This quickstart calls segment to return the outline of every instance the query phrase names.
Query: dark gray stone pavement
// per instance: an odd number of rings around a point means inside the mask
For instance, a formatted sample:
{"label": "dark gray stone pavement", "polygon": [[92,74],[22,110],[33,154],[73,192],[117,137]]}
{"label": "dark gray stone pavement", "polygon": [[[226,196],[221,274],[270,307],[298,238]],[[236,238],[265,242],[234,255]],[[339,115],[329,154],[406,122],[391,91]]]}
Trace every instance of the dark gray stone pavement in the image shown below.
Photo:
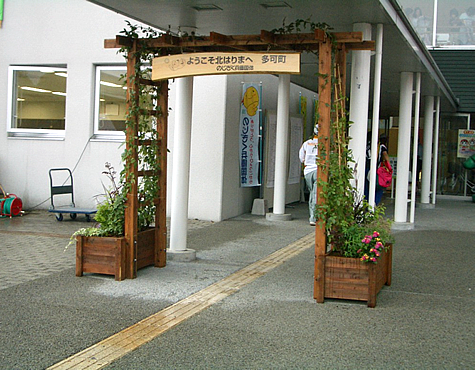
{"label": "dark gray stone pavement", "polygon": [[[107,367],[113,369],[465,369],[475,369],[475,205],[467,198],[439,197],[436,209],[416,208],[415,230],[395,231],[392,285],[379,292],[376,309],[370,309],[362,302],[330,300],[318,305],[313,298],[313,248],[308,249],[237,292],[196,315]],[[218,223],[190,220],[188,247],[196,250],[198,259],[190,263],[169,261],[164,269],[149,267],[139,271],[137,279],[117,282],[111,277],[91,273],[79,278],[74,275],[74,246],[63,252],[72,232],[88,225],[84,219],[56,221],[53,215],[43,211],[36,211],[17,218],[0,220],[0,369],[44,369],[80,351],[291,243],[313,231],[307,221],[307,204],[292,204],[285,212],[293,214],[293,221],[268,221],[263,217],[248,214]],[[393,214],[391,200],[386,199],[388,216]]]}

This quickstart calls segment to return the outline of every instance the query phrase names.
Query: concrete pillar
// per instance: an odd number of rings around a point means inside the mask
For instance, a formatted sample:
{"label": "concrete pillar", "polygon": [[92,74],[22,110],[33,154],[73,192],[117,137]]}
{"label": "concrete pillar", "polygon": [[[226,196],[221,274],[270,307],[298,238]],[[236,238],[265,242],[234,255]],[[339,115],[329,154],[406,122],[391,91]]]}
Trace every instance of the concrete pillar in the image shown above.
{"label": "concrete pillar", "polygon": [[412,159],[413,159],[411,172],[412,176],[411,181],[411,190],[410,223],[414,223],[415,213],[416,194],[417,188],[417,166],[418,156],[419,132],[420,110],[421,83],[421,74],[419,71],[416,75],[415,103],[414,116],[413,146],[413,154]]}
{"label": "concrete pillar", "polygon": [[414,74],[411,72],[402,72],[401,75],[400,96],[399,115],[398,145],[397,158],[397,171],[396,184],[395,207],[394,222],[395,220],[395,229],[407,222],[408,183],[409,179],[410,144],[411,134],[412,108],[413,82]]}
{"label": "concrete pillar", "polygon": [[189,186],[190,155],[191,137],[192,107],[193,83],[193,77],[176,78],[176,89],[177,93],[176,106],[176,118],[174,130],[173,153],[172,174],[170,234],[170,248],[167,254],[171,260],[190,261],[196,259],[196,252],[191,249],[187,249],[187,231]]}
{"label": "concrete pillar", "polygon": [[285,214],[285,208],[286,186],[288,175],[288,152],[290,131],[289,122],[290,79],[290,74],[279,75],[277,113],[276,136],[275,171],[273,209],[273,213],[266,214],[266,218],[270,220],[291,220],[291,214]]}
{"label": "concrete pillar", "polygon": [[[368,128],[368,112],[369,102],[370,80],[371,51],[366,50],[352,52],[352,61],[350,99],[349,120],[353,122],[348,134],[352,138],[349,144],[349,149],[351,149],[353,154],[357,171],[355,177],[356,181],[355,185],[359,194],[363,195],[365,182],[365,170],[367,134]],[[363,40],[371,40],[372,25],[367,23],[356,23],[353,27],[353,31],[358,32],[363,32]]]}
{"label": "concrete pillar", "polygon": [[[376,176],[378,153],[378,139],[380,104],[381,78],[382,58],[383,36],[383,24],[378,24],[377,27],[376,42],[375,67],[374,76],[373,99],[372,133],[371,142],[371,162],[370,175],[369,198],[367,200],[371,207],[375,207]],[[366,173],[366,169],[361,172]]]}
{"label": "concrete pillar", "polygon": [[433,128],[434,106],[434,96],[425,96],[424,115],[424,122],[423,143],[422,162],[421,185],[421,204],[428,205],[430,201],[431,169],[432,165],[432,156],[433,134],[434,126]]}
{"label": "concrete pillar", "polygon": [[438,96],[436,101],[435,118],[434,138],[433,151],[432,180],[432,197],[431,202],[435,207],[436,201],[436,191],[437,181],[438,161],[438,157],[439,149],[438,151],[439,135],[440,111],[440,96]]}

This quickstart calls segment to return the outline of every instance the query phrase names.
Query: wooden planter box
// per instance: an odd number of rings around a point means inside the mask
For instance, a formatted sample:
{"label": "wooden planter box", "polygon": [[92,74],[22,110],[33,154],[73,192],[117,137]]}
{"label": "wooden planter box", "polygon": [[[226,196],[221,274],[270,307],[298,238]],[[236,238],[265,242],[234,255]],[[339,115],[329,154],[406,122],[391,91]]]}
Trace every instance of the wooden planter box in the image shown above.
{"label": "wooden planter box", "polygon": [[341,299],[367,301],[368,307],[376,307],[376,295],[384,285],[391,285],[392,263],[392,245],[389,245],[389,249],[382,254],[377,264],[361,262],[359,258],[351,258],[329,255],[319,256],[317,259],[317,266],[318,276],[316,276],[316,298],[318,303],[323,303],[324,298]]}
{"label": "wooden planter box", "polygon": [[[76,276],[81,276],[85,273],[96,273],[110,275],[114,275],[116,280],[120,281],[126,279],[126,268],[129,258],[127,254],[126,241],[125,237],[93,237],[77,236],[76,243]],[[155,228],[137,233],[137,270],[155,263]]]}

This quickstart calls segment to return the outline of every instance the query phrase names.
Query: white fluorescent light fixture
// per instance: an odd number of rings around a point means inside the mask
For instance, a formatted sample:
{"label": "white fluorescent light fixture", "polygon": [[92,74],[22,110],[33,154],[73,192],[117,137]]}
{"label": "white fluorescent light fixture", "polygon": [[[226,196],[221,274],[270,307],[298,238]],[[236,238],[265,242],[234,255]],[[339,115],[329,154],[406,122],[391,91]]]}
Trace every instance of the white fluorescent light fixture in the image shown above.
{"label": "white fluorescent light fixture", "polygon": [[112,87],[121,88],[124,86],[120,85],[113,83],[104,81],[100,81],[100,84],[105,86]]}
{"label": "white fluorescent light fixture", "polygon": [[62,77],[68,78],[67,77],[67,73],[63,72],[56,72],[55,75]]}
{"label": "white fluorescent light fixture", "polygon": [[43,67],[38,70],[42,73],[54,73],[57,71],[53,68],[45,67]]}
{"label": "white fluorescent light fixture", "polygon": [[66,93],[62,92],[52,92],[52,94],[57,95],[64,96],[68,95]]}
{"label": "white fluorescent light fixture", "polygon": [[191,7],[194,9],[198,11],[207,11],[224,10],[218,6],[214,4],[198,4],[194,6]]}
{"label": "white fluorescent light fixture", "polygon": [[52,93],[52,91],[48,90],[46,90],[38,88],[36,88],[32,87],[24,86],[19,87],[24,90],[32,91],[36,92],[47,93]]}
{"label": "white fluorescent light fixture", "polygon": [[26,100],[23,98],[17,98],[17,100],[18,102],[22,102]]}
{"label": "white fluorescent light fixture", "polygon": [[292,8],[287,2],[283,1],[273,1],[275,2],[270,2],[259,4],[266,9],[273,8]]}

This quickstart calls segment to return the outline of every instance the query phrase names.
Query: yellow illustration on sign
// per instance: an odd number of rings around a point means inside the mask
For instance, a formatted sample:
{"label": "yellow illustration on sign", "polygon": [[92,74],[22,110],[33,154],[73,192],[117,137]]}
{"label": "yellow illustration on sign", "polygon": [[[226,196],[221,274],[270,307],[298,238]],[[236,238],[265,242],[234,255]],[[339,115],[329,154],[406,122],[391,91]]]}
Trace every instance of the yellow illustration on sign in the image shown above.
{"label": "yellow illustration on sign", "polygon": [[247,89],[244,95],[242,102],[247,111],[248,116],[253,117],[257,112],[259,104],[259,96],[257,91],[255,87],[252,86],[248,88]]}
{"label": "yellow illustration on sign", "polygon": [[154,58],[152,64],[152,80],[160,80],[178,77],[221,74],[239,74],[250,73],[254,74],[273,73],[277,73],[300,74],[300,53],[244,52],[216,52],[214,53],[199,53],[172,55]]}

